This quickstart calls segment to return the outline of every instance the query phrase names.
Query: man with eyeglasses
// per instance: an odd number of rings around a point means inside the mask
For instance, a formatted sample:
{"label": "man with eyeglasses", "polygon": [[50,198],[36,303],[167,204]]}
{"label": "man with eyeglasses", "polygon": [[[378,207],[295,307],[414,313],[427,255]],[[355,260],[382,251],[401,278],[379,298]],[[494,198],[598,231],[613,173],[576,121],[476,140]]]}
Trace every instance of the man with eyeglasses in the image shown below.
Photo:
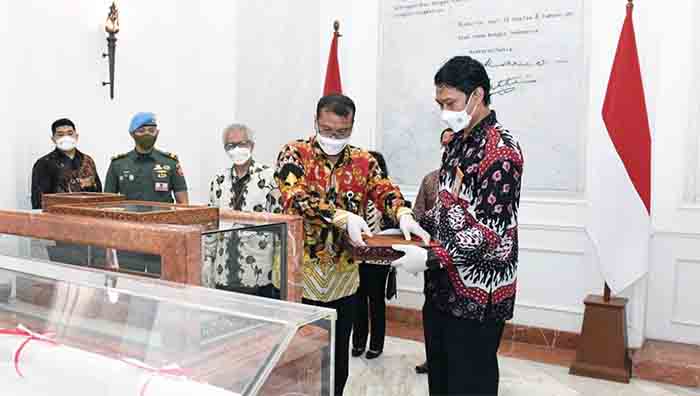
{"label": "man with eyeglasses", "polygon": [[320,99],[316,107],[315,136],[287,144],[278,156],[276,176],[282,195],[282,202],[285,213],[302,216],[304,220],[305,238],[303,270],[303,303],[337,309],[335,349],[335,396],[341,396],[348,377],[349,341],[356,308],[356,294],[359,284],[358,263],[353,260],[344,238],[354,245],[364,246],[363,235],[372,235],[365,219],[368,200],[373,201],[379,210],[400,226],[406,239],[413,233],[429,243],[429,234],[418,225],[411,210],[407,207],[401,192],[381,170],[376,159],[365,150],[348,144],[352,134],[356,107],[353,101],[344,95],[329,95]]}
{"label": "man with eyeglasses", "polygon": [[[205,257],[202,273],[202,281],[205,286],[267,297],[277,297],[273,282],[279,286],[278,272],[273,274],[273,262],[278,263],[280,240],[274,234],[242,231],[205,239]],[[274,178],[274,169],[254,160],[253,153],[255,145],[253,131],[244,124],[233,124],[224,129],[222,138],[224,150],[231,159],[231,165],[215,175],[210,184],[210,206],[248,212],[258,212],[281,213],[280,193]]]}
{"label": "man with eyeglasses", "polygon": [[120,193],[124,195],[130,200],[136,200],[172,203],[174,193],[175,201],[180,204],[185,204],[189,202],[185,177],[177,156],[154,148],[159,133],[155,113],[138,113],[131,120],[129,131],[135,142],[135,147],[132,151],[113,157],[106,176],[104,191],[111,193]]}

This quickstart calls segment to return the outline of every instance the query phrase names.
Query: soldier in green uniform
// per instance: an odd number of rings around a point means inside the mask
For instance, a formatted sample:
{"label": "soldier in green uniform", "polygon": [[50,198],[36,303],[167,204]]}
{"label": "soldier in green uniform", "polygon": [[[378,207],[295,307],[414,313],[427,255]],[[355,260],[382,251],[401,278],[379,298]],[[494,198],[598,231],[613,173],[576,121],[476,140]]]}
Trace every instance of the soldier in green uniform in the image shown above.
{"label": "soldier in green uniform", "polygon": [[[106,176],[104,191],[111,193],[120,193],[126,196],[128,200],[153,201],[157,202],[172,203],[174,194],[175,201],[180,204],[188,204],[187,186],[182,168],[176,155],[161,151],[154,148],[159,132],[155,115],[151,113],[138,113],[131,120],[129,131],[135,142],[135,148],[130,152],[113,157]],[[161,270],[161,261],[159,256],[121,251],[118,254],[119,267],[127,270],[159,274]]]}
{"label": "soldier in green uniform", "polygon": [[154,146],[159,133],[155,115],[151,113],[138,113],[131,120],[129,131],[135,142],[135,149],[127,153],[113,157],[106,178],[104,189],[105,192],[124,194],[129,200],[153,201],[169,203],[173,203],[173,194],[177,203],[188,204],[187,186],[182,168],[176,155],[157,150]]}

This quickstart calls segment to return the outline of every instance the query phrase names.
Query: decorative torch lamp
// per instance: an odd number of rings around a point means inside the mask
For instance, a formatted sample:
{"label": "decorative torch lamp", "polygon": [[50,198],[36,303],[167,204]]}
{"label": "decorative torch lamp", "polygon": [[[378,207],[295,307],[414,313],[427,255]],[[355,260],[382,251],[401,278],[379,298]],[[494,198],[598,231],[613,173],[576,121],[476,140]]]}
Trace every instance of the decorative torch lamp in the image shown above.
{"label": "decorative torch lamp", "polygon": [[114,99],[115,66],[116,44],[117,40],[116,35],[119,31],[119,11],[114,0],[110,7],[108,16],[105,25],[105,30],[108,34],[107,40],[108,46],[107,45],[108,52],[102,54],[103,58],[107,56],[109,64],[109,82],[102,82],[103,86],[110,85],[110,99]]}

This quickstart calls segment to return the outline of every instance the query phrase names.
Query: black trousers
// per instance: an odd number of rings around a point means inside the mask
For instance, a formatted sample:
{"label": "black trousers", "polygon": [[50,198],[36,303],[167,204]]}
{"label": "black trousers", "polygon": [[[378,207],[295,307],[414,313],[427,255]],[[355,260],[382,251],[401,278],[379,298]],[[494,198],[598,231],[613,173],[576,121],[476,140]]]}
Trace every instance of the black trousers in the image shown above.
{"label": "black trousers", "polygon": [[430,396],[456,395],[463,396],[494,396],[498,395],[499,373],[497,354],[505,322],[482,322],[458,318],[438,310],[427,300],[423,309],[423,319],[427,354],[429,389]]}
{"label": "black trousers", "polygon": [[354,294],[350,296],[326,303],[303,298],[301,303],[328,308],[335,309],[337,313],[335,343],[335,383],[334,396],[342,396],[348,378],[349,368],[349,344],[353,323],[356,313],[357,296]]}
{"label": "black trousers", "polygon": [[217,284],[215,285],[215,289],[235,292],[245,294],[274,299],[280,299],[279,289],[276,289],[272,283],[267,285],[254,287],[233,286]]}
{"label": "black trousers", "polygon": [[353,347],[359,349],[365,349],[370,331],[369,327],[371,322],[371,333],[369,349],[378,352],[383,351],[386,329],[385,317],[386,305],[385,300],[387,276],[389,272],[389,266],[383,265],[362,264],[359,266],[360,280],[360,284],[358,294],[357,313],[353,328]]}

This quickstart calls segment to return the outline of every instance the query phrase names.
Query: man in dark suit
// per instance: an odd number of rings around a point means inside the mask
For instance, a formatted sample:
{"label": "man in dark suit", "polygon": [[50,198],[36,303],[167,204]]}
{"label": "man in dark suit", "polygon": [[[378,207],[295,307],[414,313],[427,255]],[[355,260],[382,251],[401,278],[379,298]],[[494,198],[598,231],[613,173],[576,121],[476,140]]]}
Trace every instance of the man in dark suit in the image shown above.
{"label": "man in dark suit", "polygon": [[37,160],[33,167],[32,174],[31,197],[32,209],[42,209],[42,194],[73,192],[102,192],[102,185],[94,161],[90,156],[78,150],[77,146],[79,137],[75,125],[71,120],[64,118],[55,121],[51,126],[52,140],[56,149]]}

